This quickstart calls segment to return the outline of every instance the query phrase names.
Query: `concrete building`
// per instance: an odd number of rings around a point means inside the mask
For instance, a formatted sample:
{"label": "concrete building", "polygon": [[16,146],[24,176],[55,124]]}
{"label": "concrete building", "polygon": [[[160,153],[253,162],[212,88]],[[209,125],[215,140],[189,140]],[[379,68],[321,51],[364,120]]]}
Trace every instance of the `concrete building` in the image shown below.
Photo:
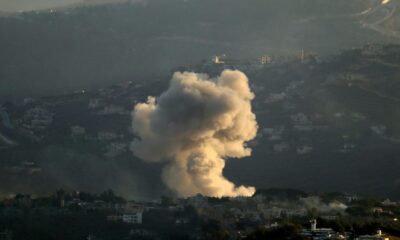
{"label": "concrete building", "polygon": [[101,99],[97,98],[92,98],[94,99],[90,99],[88,104],[88,108],[90,109],[94,109],[100,107],[101,105]]}
{"label": "concrete building", "polygon": [[136,212],[126,213],[122,215],[122,220],[124,223],[135,224],[142,224],[142,219],[143,213],[142,211],[138,211]]}
{"label": "concrete building", "polygon": [[22,121],[22,127],[26,129],[39,130],[44,130],[48,128],[48,126],[52,124],[53,120],[53,114],[51,113],[46,109],[41,107],[36,107],[29,109],[24,115]]}
{"label": "concrete building", "polygon": [[74,136],[82,136],[86,134],[86,131],[84,127],[78,126],[72,126],[70,127],[71,133],[71,135]]}
{"label": "concrete building", "polygon": [[264,103],[268,104],[269,103],[273,103],[285,100],[285,99],[287,96],[288,95],[284,92],[280,92],[282,93],[272,93],[268,95],[264,101]]}
{"label": "concrete building", "polygon": [[378,230],[376,235],[365,235],[359,236],[359,237],[355,239],[357,240],[389,240],[389,238],[383,235],[381,230]]}
{"label": "concrete building", "polygon": [[343,239],[347,239],[347,237],[338,233],[334,231],[330,228],[317,228],[317,221],[318,220],[314,219],[310,221],[311,227],[310,225],[310,229],[303,229],[302,233],[302,236],[306,237],[313,240],[328,240],[333,239],[338,240]]}
{"label": "concrete building", "polygon": [[258,62],[259,64],[264,65],[268,64],[272,62],[272,58],[270,56],[264,55],[258,58]]}

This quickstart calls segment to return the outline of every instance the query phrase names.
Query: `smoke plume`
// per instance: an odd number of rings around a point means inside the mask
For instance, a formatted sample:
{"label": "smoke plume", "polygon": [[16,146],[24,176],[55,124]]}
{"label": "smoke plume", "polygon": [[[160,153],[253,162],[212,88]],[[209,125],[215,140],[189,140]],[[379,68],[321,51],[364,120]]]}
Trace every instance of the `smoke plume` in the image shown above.
{"label": "smoke plume", "polygon": [[225,196],[251,196],[256,191],[254,187],[241,186],[237,187],[223,176],[223,171],[226,158],[239,158],[251,155],[251,150],[244,144],[255,137],[258,128],[256,118],[251,109],[251,100],[255,97],[249,87],[247,77],[241,71],[225,70],[216,79],[210,79],[207,75],[188,72],[176,72],[173,76],[168,89],[157,98],[149,96],[147,103],[137,103],[132,113],[134,133],[140,137],[132,142],[131,149],[135,155],[149,162],[167,161],[167,163],[163,170],[162,178],[166,185],[180,196],[185,197],[194,195],[199,193],[208,196],[220,197]]}

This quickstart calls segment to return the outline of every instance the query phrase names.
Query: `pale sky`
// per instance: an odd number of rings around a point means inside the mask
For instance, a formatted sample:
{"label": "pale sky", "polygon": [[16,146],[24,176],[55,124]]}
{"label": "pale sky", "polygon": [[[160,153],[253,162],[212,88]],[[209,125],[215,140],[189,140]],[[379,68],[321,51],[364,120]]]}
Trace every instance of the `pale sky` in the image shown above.
{"label": "pale sky", "polygon": [[48,8],[59,7],[71,4],[84,2],[82,1],[84,0],[0,0],[0,11],[5,12],[27,11],[32,10],[46,9]]}

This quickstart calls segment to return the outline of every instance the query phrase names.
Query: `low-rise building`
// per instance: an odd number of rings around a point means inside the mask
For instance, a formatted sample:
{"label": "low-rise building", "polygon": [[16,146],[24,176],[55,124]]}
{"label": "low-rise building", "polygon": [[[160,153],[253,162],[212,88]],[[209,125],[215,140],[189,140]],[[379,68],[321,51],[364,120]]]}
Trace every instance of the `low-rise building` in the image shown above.
{"label": "low-rise building", "polygon": [[86,131],[84,127],[78,126],[71,126],[70,129],[71,130],[71,134],[73,137],[76,136],[82,136],[86,134]]}
{"label": "low-rise building", "polygon": [[138,211],[134,212],[126,213],[122,214],[122,220],[124,223],[137,224],[142,224],[142,220],[143,212],[141,211]]}
{"label": "low-rise building", "polygon": [[48,111],[47,109],[40,107],[36,107],[29,109],[24,115],[22,121],[22,127],[26,129],[37,130],[44,130],[46,129],[52,124],[53,120],[53,114]]}
{"label": "low-rise building", "polygon": [[363,235],[356,238],[356,240],[389,240],[389,238],[384,235],[381,230],[378,230],[376,235]]}
{"label": "low-rise building", "polygon": [[310,221],[311,225],[310,229],[304,229],[301,233],[301,235],[308,238],[308,239],[315,240],[329,240],[333,239],[335,240],[339,240],[343,239],[343,240],[347,239],[347,237],[341,234],[334,231],[333,229],[329,228],[317,228],[317,221],[314,219]]}
{"label": "low-rise building", "polygon": [[118,135],[114,132],[100,131],[102,132],[98,132],[97,136],[98,140],[103,141],[108,141],[116,139],[120,137],[119,135]]}

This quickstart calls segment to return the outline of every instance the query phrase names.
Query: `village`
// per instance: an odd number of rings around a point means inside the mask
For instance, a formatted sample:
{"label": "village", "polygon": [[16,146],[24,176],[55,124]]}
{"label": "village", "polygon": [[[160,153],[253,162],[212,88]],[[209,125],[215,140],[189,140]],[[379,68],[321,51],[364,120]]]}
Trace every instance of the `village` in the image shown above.
{"label": "village", "polygon": [[[391,234],[396,234],[400,212],[400,203],[388,199],[380,200],[338,193],[306,193],[298,190],[284,189],[274,189],[260,190],[254,197],[219,198],[205,197],[200,195],[184,198],[173,198],[164,196],[160,199],[151,201],[129,201],[117,196],[110,190],[97,194],[73,191],[69,192],[60,189],[50,196],[42,197],[20,194],[2,200],[0,204],[0,221],[3,227],[0,236],[4,239],[20,239],[20,234],[12,223],[17,221],[31,230],[41,232],[40,228],[50,228],[46,225],[38,226],[29,221],[54,221],[60,223],[52,229],[57,233],[61,233],[67,237],[69,229],[76,228],[72,234],[78,234],[83,239],[103,239],[103,235],[110,239],[116,239],[123,236],[129,239],[168,239],[172,238],[187,239],[252,239],[258,234],[272,232],[281,229],[289,229],[287,234],[296,235],[301,239],[322,240],[334,239],[383,240],[398,238],[390,238]],[[70,225],[65,225],[68,218],[77,222]],[[102,227],[93,228],[92,222]]]}

